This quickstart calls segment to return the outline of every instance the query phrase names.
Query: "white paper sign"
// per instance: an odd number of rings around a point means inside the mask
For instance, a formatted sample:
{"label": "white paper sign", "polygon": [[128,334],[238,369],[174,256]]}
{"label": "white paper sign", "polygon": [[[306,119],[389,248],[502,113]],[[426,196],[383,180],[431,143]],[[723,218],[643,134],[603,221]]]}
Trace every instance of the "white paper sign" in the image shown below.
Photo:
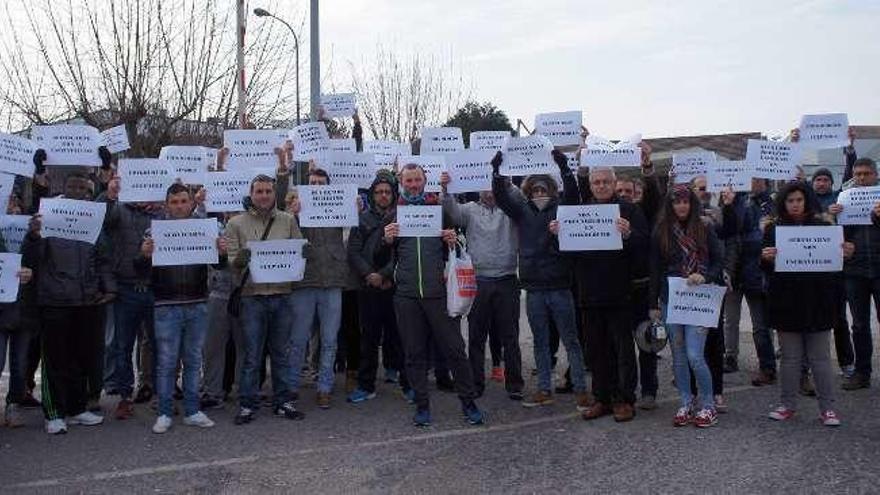
{"label": "white paper sign", "polygon": [[491,161],[497,151],[492,150],[483,150],[473,149],[463,151],[445,156],[447,169],[450,180],[446,190],[450,194],[458,194],[472,192],[491,191],[492,185],[492,174]]}
{"label": "white paper sign", "polygon": [[842,212],[837,215],[837,225],[872,225],[871,215],[872,209],[880,200],[880,186],[872,186],[870,187],[854,187],[840,192],[837,203],[843,206]]}
{"label": "white paper sign", "polygon": [[538,135],[532,135],[523,137],[512,137],[507,140],[504,155],[504,159],[499,171],[502,175],[511,176],[524,176],[538,174],[551,174],[555,171],[558,171],[558,167],[553,160],[552,155],[553,145],[546,137]]}
{"label": "white paper sign", "polygon": [[35,143],[28,139],[13,135],[0,133],[0,172],[2,172],[30,177],[34,175],[33,157],[36,149]]}
{"label": "white paper sign", "polygon": [[617,228],[617,221],[620,217],[619,204],[604,204],[602,205],[582,205],[574,206],[560,205],[557,210],[557,219],[560,225],[558,240],[560,251],[623,250],[622,237]]}
{"label": "white paper sign", "polygon": [[368,189],[375,178],[377,170],[373,155],[368,153],[334,152],[327,151],[320,154],[316,160],[318,167],[326,171],[330,177],[330,184],[334,185],[347,184],[354,184],[363,189]]}
{"label": "white paper sign", "polygon": [[204,174],[209,171],[209,166],[213,164],[207,148],[199,146],[165,146],[160,151],[159,158],[166,161],[171,168],[175,178],[179,178],[184,184],[197,184],[204,178]]}
{"label": "white paper sign", "polygon": [[32,128],[32,138],[37,148],[45,149],[48,159],[43,163],[48,166],[57,165],[100,166],[102,162],[96,149],[104,143],[98,129],[90,126],[65,124],[64,125],[36,126]]}
{"label": "white paper sign", "polygon": [[678,277],[668,277],[668,290],[666,324],[672,324],[691,325],[709,328],[716,328],[718,324],[724,295],[726,291],[725,287],[712,284],[704,284],[691,286],[687,284],[687,279]]}
{"label": "white paper sign", "polygon": [[436,205],[402,205],[397,207],[397,222],[399,225],[399,237],[440,237],[442,229],[442,206]]}
{"label": "white paper sign", "polygon": [[357,186],[353,184],[342,184],[344,185],[297,186],[301,208],[299,215],[299,226],[304,227],[344,227],[357,226],[359,222],[357,204]]}
{"label": "white paper sign", "polygon": [[274,177],[274,169],[254,169],[245,171],[227,172],[209,172],[204,174],[201,181],[206,191],[205,207],[207,212],[232,212],[245,211],[242,201],[244,197],[249,195],[250,185],[253,179],[258,175],[262,174]]}
{"label": "white paper sign", "polygon": [[325,122],[310,122],[297,126],[289,132],[294,146],[294,159],[298,161],[306,161],[315,157],[322,152],[328,151],[329,147],[327,143],[330,138],[325,124]]}
{"label": "white paper sign", "polygon": [[270,167],[274,168],[277,164],[277,157],[274,150],[283,146],[284,140],[277,130],[225,130],[224,135],[224,146],[229,149],[229,153],[226,164],[227,170],[231,171],[255,168],[265,168]]}
{"label": "white paper sign", "polygon": [[716,160],[716,156],[714,152],[689,152],[687,153],[673,154],[672,165],[672,171],[675,175],[675,184],[685,184],[690,182],[695,178],[701,176],[706,177],[709,169],[714,166]]}
{"label": "white paper sign", "polygon": [[0,204],[6,205],[12,193],[14,185],[15,175],[3,173],[0,173]]}
{"label": "white paper sign", "polygon": [[6,247],[6,252],[15,253],[19,253],[24,238],[28,231],[29,222],[31,217],[28,215],[0,215],[0,232]]}
{"label": "white paper sign", "polygon": [[442,172],[446,171],[446,163],[444,155],[415,155],[413,156],[401,156],[399,159],[399,165],[402,167],[407,164],[415,164],[421,166],[425,172],[427,181],[425,187],[425,191],[434,193],[441,192],[440,180]]}
{"label": "white paper sign", "polygon": [[511,136],[511,133],[508,131],[475,131],[470,134],[469,140],[470,150],[481,150],[504,151],[506,142]]}
{"label": "white paper sign", "polygon": [[41,236],[47,238],[53,237],[95,244],[100,234],[106,212],[106,204],[62,198],[44,198],[40,200],[39,212],[42,217],[42,225]]}
{"label": "white paper sign", "polygon": [[219,225],[216,219],[152,220],[150,235],[154,242],[154,251],[152,257],[152,266],[163,266],[213,264],[218,263],[219,257],[217,246],[217,241],[219,234]]}
{"label": "white paper sign", "polygon": [[411,146],[407,144],[394,141],[384,140],[375,140],[364,142],[364,152],[374,155],[375,163],[377,167],[390,169],[394,166],[395,159],[402,155],[411,155]]}
{"label": "white paper sign", "polygon": [[791,180],[797,176],[797,166],[800,165],[802,150],[800,146],[795,143],[791,143],[776,141],[757,140],[749,139],[747,145],[746,160],[755,168],[754,177],[775,180]]}
{"label": "white paper sign", "polygon": [[356,142],[354,138],[346,138],[344,139],[331,139],[327,141],[327,145],[330,151],[337,152],[356,152]]}
{"label": "white paper sign", "polygon": [[321,104],[324,110],[324,115],[329,118],[352,117],[356,110],[356,101],[354,93],[341,93],[339,94],[325,94],[321,95]]}
{"label": "white paper sign", "polygon": [[849,127],[848,116],[846,113],[835,113],[831,114],[803,115],[799,126],[800,136],[799,143],[806,147],[813,149],[823,149],[844,147],[849,145],[849,140],[848,131]]}
{"label": "white paper sign", "polygon": [[420,155],[439,154],[444,154],[457,152],[464,149],[462,133],[461,129],[456,127],[424,127],[421,131]]}
{"label": "white paper sign", "polygon": [[298,281],[303,279],[306,261],[303,257],[303,246],[308,242],[304,239],[283,239],[284,240],[249,241],[247,246],[251,251],[249,266],[251,280],[255,283],[280,283]]}
{"label": "white paper sign", "polygon": [[101,133],[102,145],[106,147],[111,154],[119,153],[130,149],[129,139],[125,125],[124,124],[106,130]]}
{"label": "white paper sign", "polygon": [[0,253],[0,303],[11,303],[17,300],[20,281],[18,277],[18,272],[21,268],[22,255],[15,253]]}
{"label": "white paper sign", "polygon": [[629,139],[615,143],[598,136],[589,135],[584,143],[586,147],[581,152],[581,165],[588,167],[637,167],[641,165],[641,151],[638,145],[641,140],[641,136],[635,136]]}
{"label": "white paper sign", "polygon": [[556,147],[571,146],[577,146],[581,143],[582,111],[570,111],[565,112],[546,113],[537,115],[535,119],[535,133],[546,136]]}
{"label": "white paper sign", "polygon": [[118,170],[120,181],[119,201],[124,203],[131,202],[144,202],[165,201],[167,189],[173,184],[175,177],[169,164],[161,159],[120,159]]}
{"label": "white paper sign", "polygon": [[753,168],[747,161],[717,161],[710,167],[706,176],[707,180],[707,191],[713,193],[718,193],[729,187],[733,192],[747,192],[751,191],[751,180],[753,176]]}
{"label": "white paper sign", "polygon": [[777,252],[775,264],[775,272],[834,272],[841,271],[843,266],[843,226],[777,226],[775,231]]}

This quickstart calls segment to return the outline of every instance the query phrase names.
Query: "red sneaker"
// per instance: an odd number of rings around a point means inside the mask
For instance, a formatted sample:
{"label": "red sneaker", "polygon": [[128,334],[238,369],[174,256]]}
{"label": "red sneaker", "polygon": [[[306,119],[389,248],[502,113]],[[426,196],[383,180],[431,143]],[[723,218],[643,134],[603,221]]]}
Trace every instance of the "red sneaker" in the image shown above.
{"label": "red sneaker", "polygon": [[771,419],[778,421],[786,421],[790,419],[795,415],[795,411],[788,408],[784,406],[780,406],[769,413],[768,416]]}
{"label": "red sneaker", "polygon": [[497,382],[505,382],[505,371],[503,367],[494,367],[491,369],[490,378],[491,380]]}
{"label": "red sneaker", "polygon": [[708,408],[704,408],[698,412],[693,421],[695,426],[699,428],[705,428],[713,426],[717,423],[717,412],[713,409]]}
{"label": "red sneaker", "polygon": [[840,426],[841,422],[835,412],[831,410],[823,411],[820,416],[822,421],[825,426],[833,427]]}
{"label": "red sneaker", "polygon": [[673,421],[673,425],[676,427],[680,427],[685,426],[690,423],[692,417],[690,409],[686,407],[681,407],[674,416]]}

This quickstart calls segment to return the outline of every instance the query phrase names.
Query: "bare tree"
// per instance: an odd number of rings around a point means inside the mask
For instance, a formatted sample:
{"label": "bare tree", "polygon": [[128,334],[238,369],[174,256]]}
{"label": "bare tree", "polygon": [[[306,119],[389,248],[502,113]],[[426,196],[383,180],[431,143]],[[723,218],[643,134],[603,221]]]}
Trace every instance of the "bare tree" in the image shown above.
{"label": "bare tree", "polygon": [[434,55],[426,55],[416,52],[403,57],[379,44],[375,56],[369,59],[364,58],[359,66],[350,62],[352,88],[358,95],[359,112],[368,130],[376,139],[390,139],[410,142],[418,138],[420,127],[441,125],[450,118],[470,94],[470,88],[461,72],[452,61],[451,57],[446,58]]}

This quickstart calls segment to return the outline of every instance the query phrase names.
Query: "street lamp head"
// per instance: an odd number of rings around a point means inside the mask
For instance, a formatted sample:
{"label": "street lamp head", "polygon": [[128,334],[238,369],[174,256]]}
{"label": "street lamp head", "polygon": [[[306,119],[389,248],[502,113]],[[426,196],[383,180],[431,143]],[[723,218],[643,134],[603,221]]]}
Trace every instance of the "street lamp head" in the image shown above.
{"label": "street lamp head", "polygon": [[266,10],[261,8],[255,8],[253,11],[254,15],[261,17],[272,16],[272,14]]}

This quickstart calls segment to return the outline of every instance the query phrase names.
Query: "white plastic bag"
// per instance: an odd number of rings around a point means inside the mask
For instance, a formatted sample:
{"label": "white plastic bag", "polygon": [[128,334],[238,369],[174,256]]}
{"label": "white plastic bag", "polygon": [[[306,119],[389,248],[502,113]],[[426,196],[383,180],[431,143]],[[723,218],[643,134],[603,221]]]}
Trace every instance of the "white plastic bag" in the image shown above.
{"label": "white plastic bag", "polygon": [[470,310],[477,292],[477,287],[474,269],[471,259],[463,247],[461,249],[461,254],[457,256],[455,247],[451,247],[449,253],[449,261],[447,265],[447,313],[452,317],[466,316]]}

